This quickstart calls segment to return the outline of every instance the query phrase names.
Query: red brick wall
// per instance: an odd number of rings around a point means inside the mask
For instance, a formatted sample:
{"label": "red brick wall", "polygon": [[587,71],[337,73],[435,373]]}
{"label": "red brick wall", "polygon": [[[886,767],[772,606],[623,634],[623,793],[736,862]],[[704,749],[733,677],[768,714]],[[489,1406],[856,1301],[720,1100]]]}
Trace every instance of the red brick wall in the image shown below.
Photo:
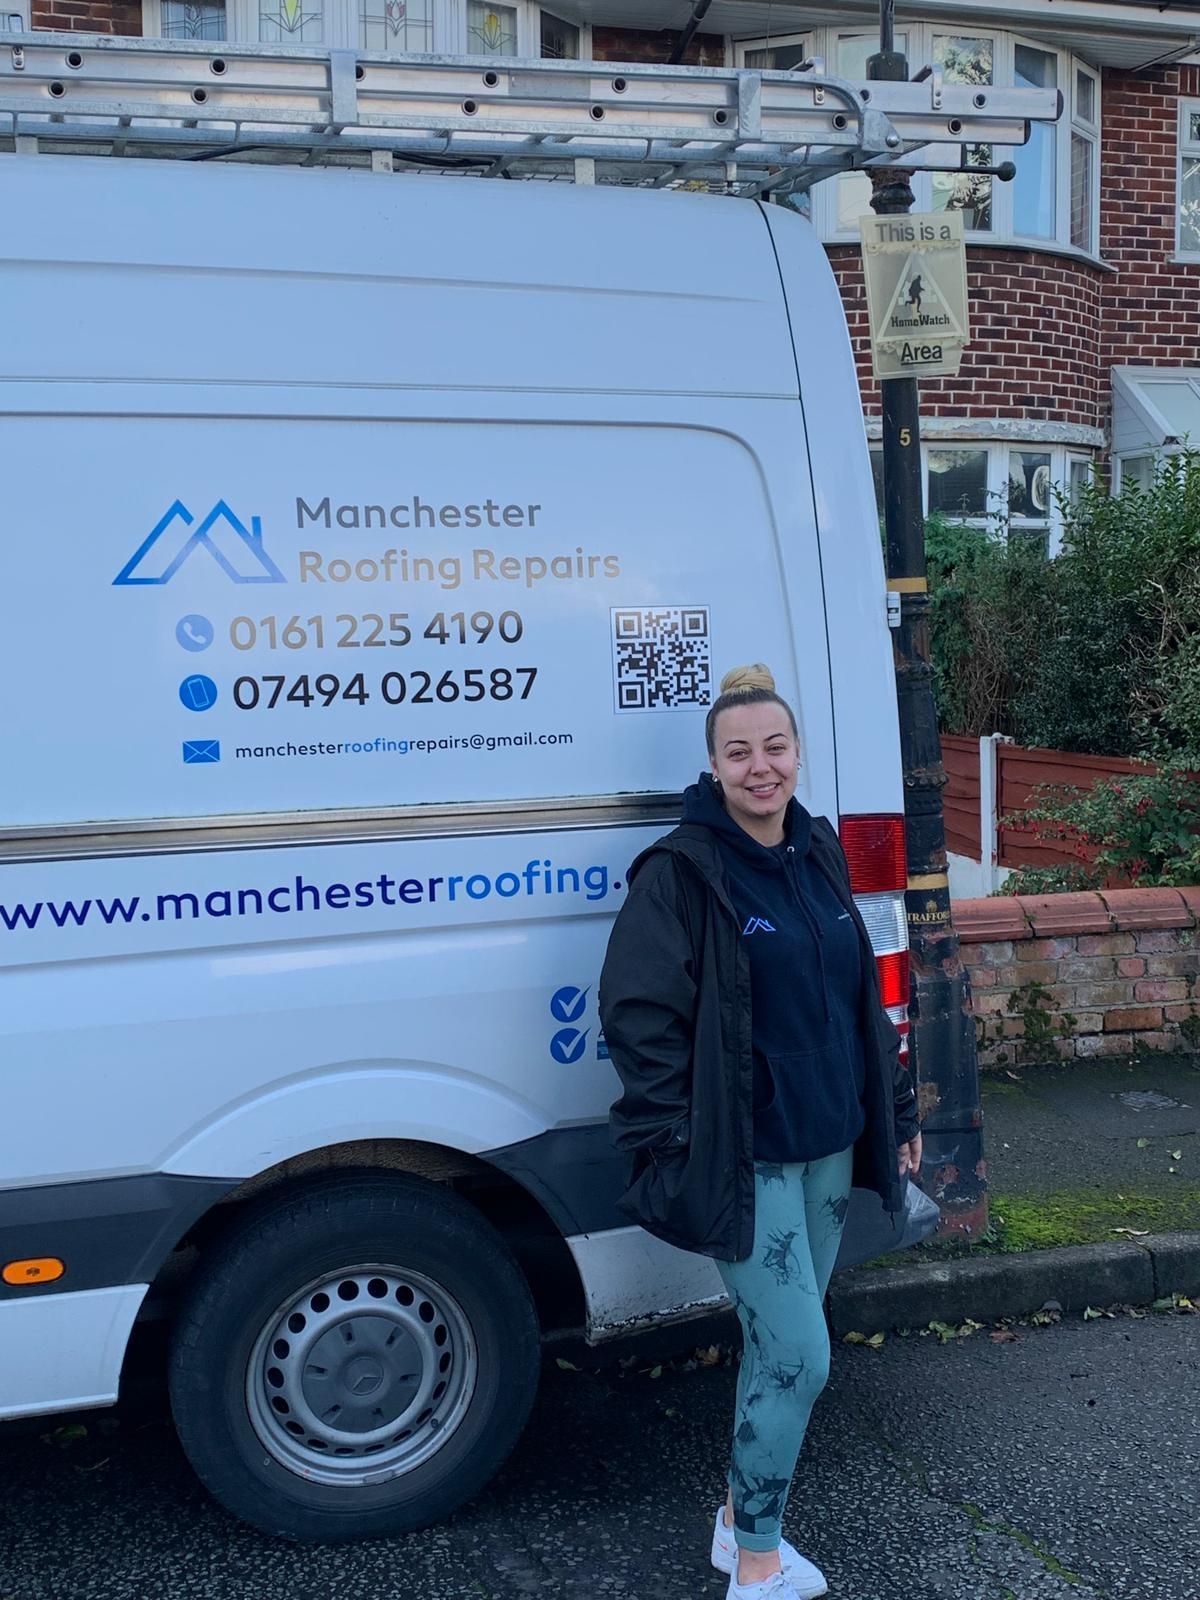
{"label": "red brick wall", "polygon": [[1101,158],[1101,248],[1103,256],[1119,269],[1119,275],[1105,284],[1100,352],[1106,366],[1129,364],[1163,365],[1196,364],[1200,323],[1200,264],[1174,263],[1177,192],[1178,99],[1182,96],[1200,96],[1200,67],[1172,67],[1134,74],[1111,71],[1104,73],[1102,92],[1103,136]]}
{"label": "red brick wall", "polygon": [[63,31],[80,31],[128,36],[140,36],[142,32],[142,9],[140,0],[32,0],[31,21],[33,28]]}
{"label": "red brick wall", "polygon": [[[989,416],[1036,421],[1055,420],[1097,427],[1105,421],[1108,385],[1100,360],[1100,311],[1105,275],[1098,269],[1066,257],[1029,250],[974,246],[968,247],[968,278],[973,338],[957,377],[921,381],[921,410],[927,416]],[[846,307],[867,414],[880,412],[879,387],[871,376],[867,311],[859,246],[831,245],[829,253]]]}
{"label": "red brick wall", "polygon": [[[982,1066],[992,1068],[1041,1060],[1127,1055],[1143,1050],[1196,1051],[1200,1038],[1200,889],[1110,889],[1098,893],[956,901],[953,910],[964,965],[969,969]],[[1042,1041],[1031,1041],[1029,1012],[1040,1012]]]}
{"label": "red brick wall", "polygon": [[[637,63],[667,63],[680,29],[650,30],[593,26],[593,57],[598,60]],[[682,65],[722,66],[726,65],[724,37],[719,35],[697,33],[691,41]]]}

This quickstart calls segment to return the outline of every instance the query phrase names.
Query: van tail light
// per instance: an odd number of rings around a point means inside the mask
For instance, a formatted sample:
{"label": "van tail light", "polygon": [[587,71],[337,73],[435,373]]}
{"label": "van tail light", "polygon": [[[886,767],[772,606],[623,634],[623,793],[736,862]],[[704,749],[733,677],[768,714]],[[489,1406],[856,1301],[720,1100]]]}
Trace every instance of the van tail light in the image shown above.
{"label": "van tail light", "polygon": [[843,816],[838,829],[849,867],[852,892],[875,951],[883,1006],[901,1035],[901,1061],[908,1061],[910,965],[904,895],[907,879],[906,847],[903,816],[887,814]]}

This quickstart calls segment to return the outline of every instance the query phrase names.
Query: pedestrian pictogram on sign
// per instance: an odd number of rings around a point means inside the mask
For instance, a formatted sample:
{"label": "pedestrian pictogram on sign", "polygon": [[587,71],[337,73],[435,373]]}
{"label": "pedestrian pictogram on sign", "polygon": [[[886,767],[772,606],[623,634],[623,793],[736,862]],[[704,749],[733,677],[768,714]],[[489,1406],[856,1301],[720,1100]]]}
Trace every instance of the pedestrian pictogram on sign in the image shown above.
{"label": "pedestrian pictogram on sign", "polygon": [[969,339],[964,238],[961,212],[922,215],[866,216],[860,221],[875,376],[882,379],[909,376],[953,375],[958,371],[962,351]]}

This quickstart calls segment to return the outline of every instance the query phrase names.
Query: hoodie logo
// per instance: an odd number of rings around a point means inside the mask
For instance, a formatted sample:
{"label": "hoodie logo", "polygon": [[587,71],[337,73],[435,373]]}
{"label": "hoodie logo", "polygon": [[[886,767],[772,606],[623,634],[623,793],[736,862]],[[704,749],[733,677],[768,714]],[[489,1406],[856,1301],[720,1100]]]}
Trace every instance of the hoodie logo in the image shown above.
{"label": "hoodie logo", "polygon": [[770,922],[760,917],[751,917],[742,931],[744,936],[748,936],[757,932],[774,933],[776,930]]}

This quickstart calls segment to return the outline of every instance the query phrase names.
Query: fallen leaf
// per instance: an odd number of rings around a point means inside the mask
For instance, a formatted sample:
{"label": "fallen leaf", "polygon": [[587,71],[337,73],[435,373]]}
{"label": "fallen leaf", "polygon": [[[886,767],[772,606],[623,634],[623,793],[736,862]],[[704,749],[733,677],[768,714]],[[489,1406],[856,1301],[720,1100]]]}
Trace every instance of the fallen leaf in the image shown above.
{"label": "fallen leaf", "polygon": [[1172,1160],[1177,1161],[1181,1160],[1182,1156],[1182,1150],[1176,1150],[1169,1153]]}
{"label": "fallen leaf", "polygon": [[866,1342],[869,1347],[877,1349],[883,1345],[885,1338],[883,1331],[878,1331],[869,1337]]}
{"label": "fallen leaf", "polygon": [[669,1419],[675,1420],[680,1418],[682,1414],[681,1411],[675,1408],[665,1408],[664,1415]]}
{"label": "fallen leaf", "polygon": [[720,1347],[713,1345],[705,1349],[696,1351],[696,1359],[701,1366],[712,1367],[720,1364],[722,1357],[722,1352]]}
{"label": "fallen leaf", "polygon": [[42,1436],[43,1442],[65,1448],[88,1437],[87,1427],[81,1424],[63,1425]]}
{"label": "fallen leaf", "polygon": [[1148,1147],[1150,1143],[1149,1139],[1145,1137],[1141,1137],[1136,1142],[1136,1147],[1139,1149],[1144,1149]]}
{"label": "fallen leaf", "polygon": [[657,1379],[661,1378],[663,1371],[662,1365],[658,1365],[650,1369],[648,1376],[652,1379]]}
{"label": "fallen leaf", "polygon": [[843,1342],[850,1344],[863,1344],[867,1343],[867,1336],[860,1332],[856,1331],[851,1331],[843,1336]]}
{"label": "fallen leaf", "polygon": [[990,1337],[991,1341],[999,1344],[1019,1342],[1020,1337],[1017,1333],[1010,1329],[996,1329],[991,1332]]}
{"label": "fallen leaf", "polygon": [[574,1364],[563,1358],[556,1358],[556,1364],[560,1370],[569,1371],[579,1371],[580,1369]]}
{"label": "fallen leaf", "polygon": [[1083,1318],[1086,1321],[1101,1319],[1102,1313],[1089,1305],[1084,1309]]}

